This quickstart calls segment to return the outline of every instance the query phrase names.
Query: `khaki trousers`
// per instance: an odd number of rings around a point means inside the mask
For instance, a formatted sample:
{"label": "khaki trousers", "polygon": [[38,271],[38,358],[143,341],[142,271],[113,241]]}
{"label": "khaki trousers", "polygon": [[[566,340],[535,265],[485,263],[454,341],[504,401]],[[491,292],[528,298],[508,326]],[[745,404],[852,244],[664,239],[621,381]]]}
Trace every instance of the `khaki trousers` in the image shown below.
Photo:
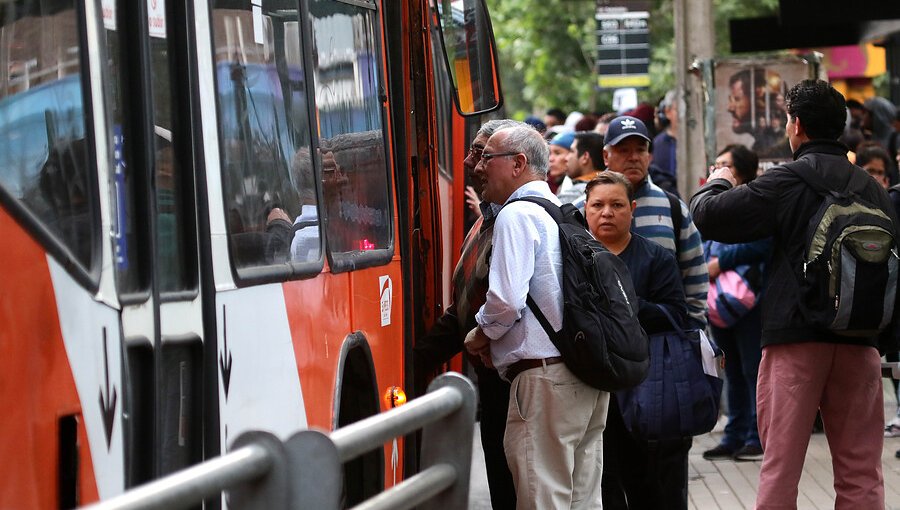
{"label": "khaki trousers", "polygon": [[517,509],[601,509],[602,438],[610,395],[585,384],[572,374],[562,363],[525,370],[512,381],[504,444],[504,448],[516,489]]}

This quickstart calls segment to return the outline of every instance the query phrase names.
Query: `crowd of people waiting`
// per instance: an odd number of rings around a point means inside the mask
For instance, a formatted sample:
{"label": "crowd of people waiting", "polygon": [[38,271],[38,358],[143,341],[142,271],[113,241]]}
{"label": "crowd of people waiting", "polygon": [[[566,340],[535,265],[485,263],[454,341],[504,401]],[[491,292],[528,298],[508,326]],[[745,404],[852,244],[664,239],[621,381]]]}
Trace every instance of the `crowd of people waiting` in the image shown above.
{"label": "crowd of people waiting", "polygon": [[[791,274],[802,249],[802,232],[821,200],[792,170],[779,165],[758,176],[759,158],[747,147],[732,144],[719,152],[707,182],[687,205],[675,190],[676,97],[670,92],[656,109],[640,108],[622,115],[568,117],[552,108],[544,119],[493,120],[484,124],[473,141],[464,163],[473,183],[466,199],[479,215],[466,238],[453,278],[452,305],[413,350],[417,374],[426,374],[459,352],[468,351],[477,374],[481,403],[481,435],[493,508],[687,509],[688,455],[693,440],[643,441],[628,433],[615,395],[587,386],[570,372],[525,301],[532,297],[556,331],[562,322],[560,246],[555,223],[537,204],[516,199],[530,196],[578,206],[583,211],[589,231],[628,266],[639,302],[638,319],[647,333],[667,330],[673,317],[679,327],[708,329],[725,354],[728,420],[720,444],[702,454],[708,460],[762,461],[756,508],[795,508],[804,453],[819,412],[834,459],[836,508],[885,508],[880,456],[884,437],[900,435],[900,418],[884,425],[878,339],[839,337],[804,324],[797,310],[801,299]],[[885,189],[897,180],[896,136],[874,129],[880,116],[867,102],[857,123],[850,103],[824,81],[806,80],[787,93],[787,136],[795,158],[805,158],[828,183],[839,189],[858,168],[840,165],[853,160],[874,178],[860,193],[898,221]],[[751,296],[739,313],[715,302],[726,285],[743,285]],[[858,135],[866,139],[851,148],[841,142]],[[898,206],[900,193],[891,193]]]}

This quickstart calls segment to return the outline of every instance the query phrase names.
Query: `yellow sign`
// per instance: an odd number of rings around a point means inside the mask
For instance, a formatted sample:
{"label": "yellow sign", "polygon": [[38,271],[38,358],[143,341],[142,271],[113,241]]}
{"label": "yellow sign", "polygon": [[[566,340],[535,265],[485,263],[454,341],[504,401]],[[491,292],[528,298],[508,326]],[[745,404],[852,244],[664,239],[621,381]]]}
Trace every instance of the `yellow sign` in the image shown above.
{"label": "yellow sign", "polygon": [[648,87],[650,84],[650,77],[646,74],[641,75],[605,75],[599,76],[598,83],[601,88],[612,89],[630,87]]}

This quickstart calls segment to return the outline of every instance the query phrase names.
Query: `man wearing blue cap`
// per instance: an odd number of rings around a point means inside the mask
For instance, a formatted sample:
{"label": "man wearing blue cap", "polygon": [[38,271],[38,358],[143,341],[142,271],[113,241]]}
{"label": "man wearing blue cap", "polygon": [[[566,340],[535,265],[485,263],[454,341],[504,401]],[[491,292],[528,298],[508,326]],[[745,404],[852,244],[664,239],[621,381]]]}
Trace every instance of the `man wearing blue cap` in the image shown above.
{"label": "man wearing blue cap", "polygon": [[[623,116],[615,119],[610,124],[605,138],[604,157],[607,169],[624,175],[634,187],[637,205],[634,214],[632,231],[673,251],[678,259],[690,317],[693,322],[692,326],[702,328],[706,326],[706,301],[709,281],[700,235],[684,202],[670,197],[648,177],[651,158],[650,145],[651,140],[646,127],[642,121],[633,117]],[[673,219],[673,213],[681,215]],[[681,227],[676,235],[676,226]]]}

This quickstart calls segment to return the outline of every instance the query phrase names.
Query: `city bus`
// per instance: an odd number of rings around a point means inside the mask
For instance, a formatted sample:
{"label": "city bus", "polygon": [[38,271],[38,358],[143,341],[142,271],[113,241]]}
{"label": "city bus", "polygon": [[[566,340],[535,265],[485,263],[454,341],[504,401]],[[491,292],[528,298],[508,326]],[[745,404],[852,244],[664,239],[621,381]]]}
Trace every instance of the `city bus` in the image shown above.
{"label": "city bus", "polygon": [[[462,238],[462,160],[477,117],[502,104],[491,25],[483,0],[92,0],[11,0],[0,4],[0,373],[3,417],[0,421],[0,508],[69,508],[115,496],[135,486],[227,452],[241,433],[261,429],[284,439],[304,428],[332,430],[403,403],[412,380],[411,346],[442,311],[454,257]],[[415,442],[401,440],[345,465],[344,502],[349,507],[415,471]]]}

